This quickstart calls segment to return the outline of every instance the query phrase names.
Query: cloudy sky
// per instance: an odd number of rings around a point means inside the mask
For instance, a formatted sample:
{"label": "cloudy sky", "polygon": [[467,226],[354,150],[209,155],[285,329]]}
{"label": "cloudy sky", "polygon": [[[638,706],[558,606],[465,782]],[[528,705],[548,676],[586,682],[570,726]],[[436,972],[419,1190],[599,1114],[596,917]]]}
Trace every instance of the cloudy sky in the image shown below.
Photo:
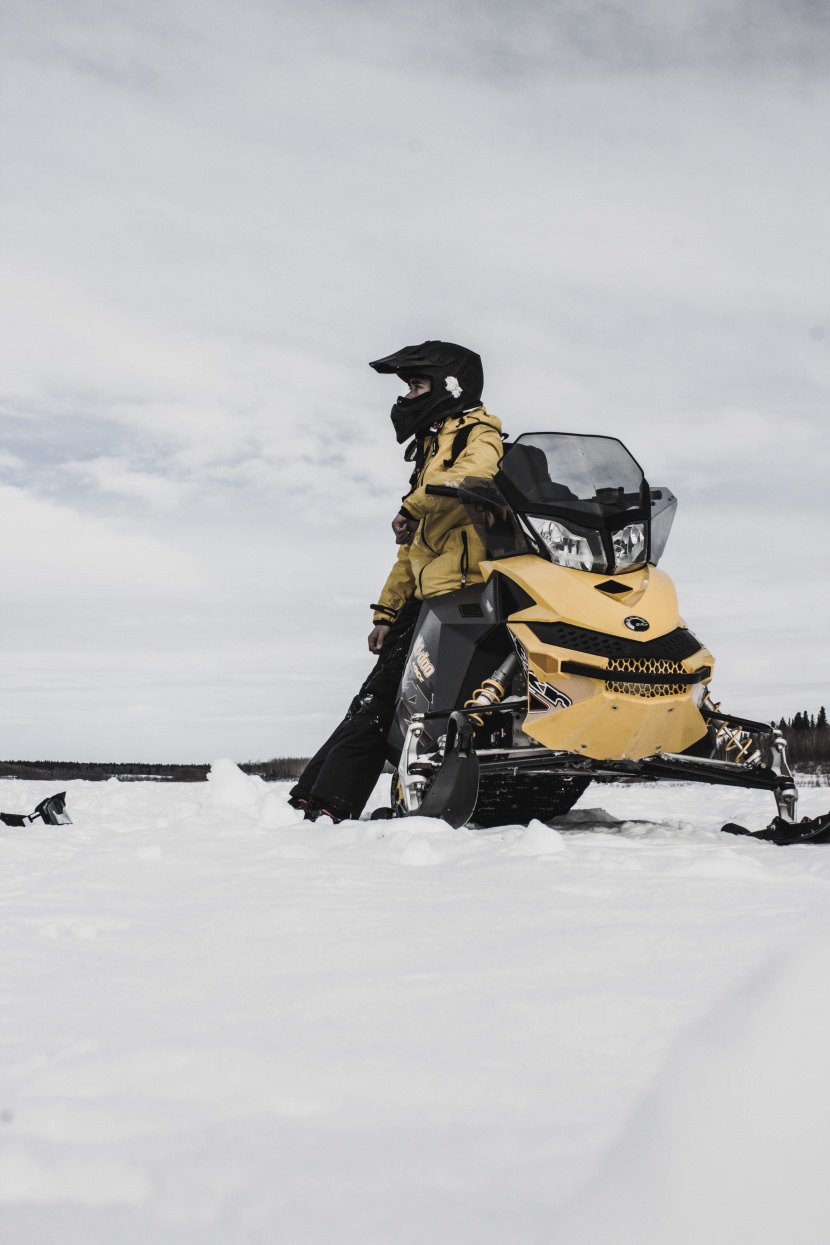
{"label": "cloudy sky", "polygon": [[486,401],[512,435],[541,428],[620,435],[654,482],[678,492],[680,509],[663,567],[677,579],[684,618],[718,656],[717,695],[737,712],[770,717],[830,702],[827,409],[830,369],[830,11],[817,0],[563,0],[289,3],[267,0],[6,0],[3,32],[0,545],[0,757],[183,760],[307,753],[325,736],[368,669],[369,612],[395,551],[388,527],[407,479],[387,414],[399,382],[373,374],[366,361],[431,336],[464,342],[484,356]]}

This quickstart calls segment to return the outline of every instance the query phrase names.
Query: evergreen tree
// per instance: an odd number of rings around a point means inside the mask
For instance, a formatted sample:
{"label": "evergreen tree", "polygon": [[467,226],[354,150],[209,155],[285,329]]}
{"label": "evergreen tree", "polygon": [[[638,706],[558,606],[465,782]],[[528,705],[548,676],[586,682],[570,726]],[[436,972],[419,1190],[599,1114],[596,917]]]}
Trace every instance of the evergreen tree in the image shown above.
{"label": "evergreen tree", "polygon": [[827,728],[828,724],[827,715],[825,707],[821,705],[816,722],[817,729],[822,729]]}

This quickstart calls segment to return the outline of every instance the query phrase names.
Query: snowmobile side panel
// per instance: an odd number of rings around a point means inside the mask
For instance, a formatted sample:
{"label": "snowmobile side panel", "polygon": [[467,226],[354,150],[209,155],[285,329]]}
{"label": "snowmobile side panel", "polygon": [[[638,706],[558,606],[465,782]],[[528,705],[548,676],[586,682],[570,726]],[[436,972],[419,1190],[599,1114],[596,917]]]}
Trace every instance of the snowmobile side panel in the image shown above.
{"label": "snowmobile side panel", "polygon": [[[557,565],[531,554],[481,564],[482,572],[488,580],[496,573],[516,582],[537,604],[510,616],[513,621],[544,622],[557,619],[620,638],[649,640],[672,631],[680,625],[676,590],[670,578],[653,566],[614,576],[615,581],[631,585],[631,592],[610,594],[597,588],[609,580],[608,574],[596,574]],[[633,631],[629,621],[634,615],[648,624],[640,631]]]}
{"label": "snowmobile side panel", "polygon": [[[415,714],[428,714],[437,709],[446,709],[447,715],[473,691],[477,679],[485,678],[510,650],[510,641],[501,623],[498,583],[476,585],[424,601],[401,683],[397,713],[389,735],[391,751],[400,751],[407,727]],[[425,722],[424,742],[437,740],[446,727],[446,717]],[[500,636],[500,643],[491,643],[493,636]]]}

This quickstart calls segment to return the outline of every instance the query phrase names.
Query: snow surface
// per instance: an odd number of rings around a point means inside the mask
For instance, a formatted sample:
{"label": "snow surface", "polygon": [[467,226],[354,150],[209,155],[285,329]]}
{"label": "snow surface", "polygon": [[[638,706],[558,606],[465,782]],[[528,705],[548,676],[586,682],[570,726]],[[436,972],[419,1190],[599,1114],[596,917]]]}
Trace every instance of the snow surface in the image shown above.
{"label": "snow surface", "polygon": [[[675,1245],[826,1241],[830,1196],[822,1170],[830,1124],[830,1088],[822,1056],[830,1026],[830,846],[779,847],[720,835],[726,819],[760,827],[773,814],[770,797],[705,787],[594,785],[558,825],[456,831],[437,821],[303,824],[286,803],[287,784],[267,785],[224,761],[215,764],[207,784],[69,783],[70,826],[3,830],[0,1074],[0,1239],[20,1245],[242,1245],[415,1244]],[[27,812],[56,785],[0,780],[0,809]],[[802,812],[825,811],[830,791],[804,791]]]}

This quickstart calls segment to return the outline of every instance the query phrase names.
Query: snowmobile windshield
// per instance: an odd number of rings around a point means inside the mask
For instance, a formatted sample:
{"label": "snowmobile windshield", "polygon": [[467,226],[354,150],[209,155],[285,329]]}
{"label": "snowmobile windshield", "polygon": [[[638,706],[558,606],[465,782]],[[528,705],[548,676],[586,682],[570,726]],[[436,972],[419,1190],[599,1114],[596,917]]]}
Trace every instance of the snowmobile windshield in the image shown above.
{"label": "snowmobile windshield", "polygon": [[611,517],[642,509],[644,476],[641,468],[620,441],[607,437],[554,433],[539,433],[522,435],[506,453],[497,479],[505,494],[521,502],[521,508],[527,512],[533,507],[540,513],[558,514],[567,510],[576,516]]}
{"label": "snowmobile windshield", "polygon": [[558,433],[536,433],[522,435],[507,451],[500,470],[493,481],[464,480],[459,491],[488,548],[490,558],[532,551],[562,566],[603,574],[621,574],[657,561],[664,549],[677,501],[667,489],[651,490],[638,463],[619,440],[608,437]]}

